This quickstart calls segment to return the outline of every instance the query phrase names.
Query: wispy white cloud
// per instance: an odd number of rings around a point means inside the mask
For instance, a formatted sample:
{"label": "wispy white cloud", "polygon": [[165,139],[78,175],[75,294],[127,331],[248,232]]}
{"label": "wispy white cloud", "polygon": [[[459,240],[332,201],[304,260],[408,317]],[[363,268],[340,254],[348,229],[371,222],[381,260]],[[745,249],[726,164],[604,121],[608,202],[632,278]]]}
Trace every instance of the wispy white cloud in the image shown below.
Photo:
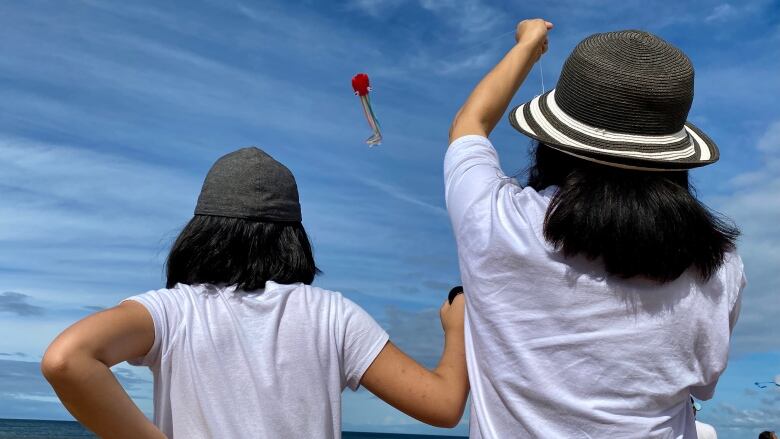
{"label": "wispy white cloud", "polygon": [[150,225],[181,217],[174,212],[187,212],[194,201],[192,196],[182,197],[182,193],[195,193],[200,181],[176,168],[121,157],[117,155],[61,145],[56,145],[15,138],[0,138],[0,152],[4,159],[4,171],[0,176],[0,182],[10,203],[0,209],[6,211],[0,217],[0,240],[45,240],[50,244],[69,242],[75,231],[92,236],[97,232],[102,237],[125,238],[129,243],[146,236]]}
{"label": "wispy white cloud", "polygon": [[736,13],[736,9],[732,5],[727,3],[722,3],[724,4],[717,5],[712,11],[705,19],[705,21],[710,22],[720,22],[725,21],[737,14]]}
{"label": "wispy white cloud", "polygon": [[780,425],[780,411],[778,407],[780,403],[780,389],[772,389],[763,393],[755,392],[751,395],[758,404],[749,408],[741,407],[732,403],[726,402],[719,403],[713,407],[711,419],[717,419],[719,437],[749,438],[756,437],[764,430],[777,430],[776,426]]}
{"label": "wispy white cloud", "polygon": [[[457,257],[441,199],[441,163],[449,118],[481,74],[511,43],[512,19],[502,5],[485,1],[365,0],[345,4],[209,0],[181,6],[157,2],[90,2],[48,5],[50,15],[18,2],[0,3],[0,39],[7,43],[0,61],[0,156],[4,168],[0,176],[0,266],[2,289],[28,295],[27,303],[47,309],[45,319],[8,314],[3,322],[22,336],[1,341],[0,350],[37,357],[52,337],[90,307],[109,306],[130,293],[161,286],[163,257],[169,242],[189,216],[208,165],[221,153],[253,142],[269,150],[299,176],[305,219],[325,274],[319,285],[344,291],[380,318],[408,349],[425,361],[434,361],[426,350],[435,348],[439,321],[431,309],[440,303],[441,287],[457,279]],[[774,321],[779,247],[773,222],[780,164],[767,121],[779,118],[774,101],[780,29],[710,32],[719,21],[703,21],[721,2],[611,1],[554,2],[530,0],[513,13],[549,16],[556,22],[551,51],[544,66],[551,83],[569,49],[588,33],[627,27],[649,28],[684,43],[697,58],[697,116],[722,146],[721,175],[740,174],[727,185],[722,177],[711,185],[723,188],[711,204],[734,217],[745,232],[741,248],[748,270],[749,284],[734,351],[777,350]],[[369,152],[362,143],[366,129],[356,101],[349,88],[349,76],[367,70],[376,81],[375,105],[386,133],[386,144]],[[345,425],[359,425],[366,418],[388,430],[397,426],[420,432],[422,427],[404,422],[382,403],[367,396],[345,410]],[[503,123],[494,136],[506,164],[522,154],[507,146],[521,141]],[[770,2],[763,0],[731,4],[739,18],[762,17]],[[746,166],[744,142],[760,147],[765,165]],[[29,415],[44,407],[25,402]],[[402,330],[406,321],[424,335]],[[760,142],[750,134],[759,130],[766,134]],[[19,402],[2,400],[0,407],[8,407]]]}
{"label": "wispy white cloud", "polygon": [[[20,338],[18,349],[28,352],[41,352],[49,340],[73,318],[87,314],[82,306],[111,306],[125,295],[160,284],[161,258],[171,236],[189,217],[202,177],[186,174],[181,169],[124,157],[115,154],[37,141],[0,137],[0,154],[3,158],[3,171],[0,175],[0,187],[5,201],[0,208],[0,241],[4,250],[0,254],[0,269],[3,273],[3,288],[28,296],[35,309],[46,307],[50,326],[40,325]],[[57,309],[82,310],[59,316]]]}
{"label": "wispy white cloud", "polygon": [[[42,376],[40,372],[40,363],[36,361],[25,361],[0,359],[0,418],[46,419],[53,419],[72,420],[71,416],[67,413],[52,389]],[[148,372],[137,369],[131,369],[120,365],[111,369],[117,378],[130,395],[149,416],[152,411],[152,404],[149,398],[151,394],[151,380]]]}
{"label": "wispy white cloud", "polygon": [[404,74],[412,75],[424,72],[426,76],[442,77],[443,81],[451,80],[455,77],[471,77],[486,70],[500,59],[504,51],[511,47],[511,36],[504,35],[502,39],[493,39],[474,44],[464,44],[454,51],[433,51],[425,49],[419,51],[409,58],[407,64],[402,67]]}
{"label": "wispy white cloud", "polygon": [[732,182],[736,189],[733,193],[712,199],[716,208],[734,219],[743,232],[739,245],[739,251],[745,263],[748,282],[744,295],[740,319],[735,331],[734,353],[770,351],[780,349],[780,328],[774,323],[780,312],[780,273],[776,270],[780,260],[780,237],[777,221],[780,216],[780,175],[777,171],[780,167],[780,150],[772,146],[777,138],[780,122],[776,121],[768,125],[753,152],[764,155],[761,168],[733,176]]}
{"label": "wispy white cloud", "polygon": [[757,146],[759,150],[769,154],[776,154],[780,155],[780,120],[779,120],[772,123],[760,138]]}
{"label": "wispy white cloud", "polygon": [[480,0],[418,0],[421,7],[434,13],[441,19],[453,26],[461,34],[454,36],[459,39],[471,35],[479,35],[489,31],[494,32],[500,29],[500,25],[506,24],[507,17],[505,13],[488,3]]}
{"label": "wispy white cloud", "polygon": [[359,10],[370,16],[377,18],[403,3],[406,0],[351,0],[348,5],[349,8]]}
{"label": "wispy white cloud", "polygon": [[399,188],[387,183],[380,181],[375,178],[370,178],[362,176],[357,176],[356,180],[371,188],[376,189],[387,195],[415,206],[422,207],[425,211],[439,215],[441,217],[446,217],[447,213],[445,208],[441,205],[425,201],[416,196],[410,194]]}
{"label": "wispy white cloud", "polygon": [[375,18],[381,18],[402,4],[413,4],[434,15],[436,19],[447,25],[455,32],[450,39],[461,40],[468,40],[487,31],[496,31],[499,25],[506,24],[507,15],[491,3],[480,0],[352,0],[348,3],[350,8],[355,9]]}
{"label": "wispy white cloud", "polygon": [[496,59],[496,46],[509,47],[510,43],[513,23],[504,12],[489,3],[478,0],[455,1],[451,0],[356,0],[350,3],[351,7],[359,10],[377,19],[384,18],[401,4],[414,5],[434,17],[446,30],[442,35],[427,39],[426,44],[413,44],[391,69],[384,67],[378,72],[382,77],[415,76],[422,74],[426,76],[446,76],[454,74],[468,74],[480,69],[486,68],[489,62]]}

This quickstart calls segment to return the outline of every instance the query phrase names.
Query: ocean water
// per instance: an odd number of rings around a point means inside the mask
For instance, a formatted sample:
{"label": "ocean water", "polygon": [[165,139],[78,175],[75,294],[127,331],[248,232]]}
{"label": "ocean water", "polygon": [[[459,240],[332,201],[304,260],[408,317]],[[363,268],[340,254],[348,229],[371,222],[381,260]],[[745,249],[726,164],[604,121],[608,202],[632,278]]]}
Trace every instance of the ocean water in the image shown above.
{"label": "ocean water", "polygon": [[0,438],[17,439],[17,438],[32,439],[55,438],[94,438],[97,437],[89,432],[76,422],[68,421],[51,421],[29,420],[5,419],[0,419]]}
{"label": "ocean water", "polygon": [[[92,438],[96,437],[76,422],[65,421],[24,420],[12,419],[0,419],[0,439],[43,439]],[[401,434],[344,432],[342,438],[347,439],[459,439],[462,437],[456,436],[405,435]]]}

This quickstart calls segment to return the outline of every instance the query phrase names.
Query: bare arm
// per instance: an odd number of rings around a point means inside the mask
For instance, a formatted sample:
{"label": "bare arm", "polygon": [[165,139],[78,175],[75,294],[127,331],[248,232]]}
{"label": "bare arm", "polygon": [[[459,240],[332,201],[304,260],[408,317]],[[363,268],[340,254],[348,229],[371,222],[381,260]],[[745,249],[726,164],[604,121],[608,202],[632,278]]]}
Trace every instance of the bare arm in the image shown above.
{"label": "bare arm", "polygon": [[452,306],[447,302],[441,307],[440,314],[445,334],[445,344],[443,354],[437,367],[432,371],[425,368],[402,352],[389,341],[362,377],[361,384],[384,401],[410,416],[434,426],[452,428],[459,422],[463,413],[469,390],[463,335],[463,322],[464,300],[462,295],[455,297]]}
{"label": "bare arm", "polygon": [[154,341],[154,326],[150,315],[142,305],[129,300],[114,308],[91,315],[69,327],[52,342],[45,354],[41,364],[43,374],[50,383],[65,406],[78,421],[102,438],[130,439],[135,438],[166,438],[163,434],[149,421],[128,396],[109,368],[117,363],[146,355]]}
{"label": "bare arm", "polygon": [[533,65],[547,49],[547,31],[553,27],[552,23],[539,19],[521,21],[517,26],[516,39],[517,43],[504,57],[480,82],[472,92],[453,120],[450,130],[450,143],[454,140],[465,135],[474,134],[487,137],[495,127],[507,108],[512,98],[526,77]]}

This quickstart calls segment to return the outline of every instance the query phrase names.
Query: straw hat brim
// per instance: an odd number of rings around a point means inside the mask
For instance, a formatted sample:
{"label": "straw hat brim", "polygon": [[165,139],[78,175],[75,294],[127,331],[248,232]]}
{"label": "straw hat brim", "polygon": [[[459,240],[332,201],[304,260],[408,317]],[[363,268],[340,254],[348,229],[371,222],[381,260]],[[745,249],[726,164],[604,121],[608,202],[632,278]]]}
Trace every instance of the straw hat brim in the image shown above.
{"label": "straw hat brim", "polygon": [[716,144],[703,132],[691,123],[686,121],[683,129],[676,133],[668,135],[637,135],[606,130],[590,126],[574,119],[561,110],[555,101],[555,89],[513,109],[509,115],[511,125],[522,133],[562,152],[587,160],[621,168],[655,171],[686,170],[714,163],[719,159],[719,151]]}

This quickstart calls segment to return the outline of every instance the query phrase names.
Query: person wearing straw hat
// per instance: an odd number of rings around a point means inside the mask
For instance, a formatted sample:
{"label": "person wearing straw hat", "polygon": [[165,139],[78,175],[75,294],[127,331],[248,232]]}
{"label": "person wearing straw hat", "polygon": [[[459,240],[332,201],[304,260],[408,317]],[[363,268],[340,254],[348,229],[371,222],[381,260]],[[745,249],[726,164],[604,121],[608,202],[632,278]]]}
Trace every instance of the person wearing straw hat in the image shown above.
{"label": "person wearing straw hat", "polygon": [[715,141],[686,119],[693,100],[694,69],[688,57],[679,49],[651,33],[633,30],[592,34],[577,45],[564,63],[556,88],[509,111],[509,124],[535,143],[525,185],[503,174],[497,152],[488,138],[535,62],[547,51],[551,23],[538,19],[522,21],[517,28],[515,45],[479,83],[455,117],[450,130],[450,144],[444,160],[446,203],[456,240],[466,301],[465,342],[472,397],[470,428],[472,438],[694,438],[697,432],[689,398],[710,399],[727,362],[731,333],[736,322],[745,281],[741,259],[735,251],[738,228],[697,201],[689,182],[689,170],[717,162],[719,154]]}

